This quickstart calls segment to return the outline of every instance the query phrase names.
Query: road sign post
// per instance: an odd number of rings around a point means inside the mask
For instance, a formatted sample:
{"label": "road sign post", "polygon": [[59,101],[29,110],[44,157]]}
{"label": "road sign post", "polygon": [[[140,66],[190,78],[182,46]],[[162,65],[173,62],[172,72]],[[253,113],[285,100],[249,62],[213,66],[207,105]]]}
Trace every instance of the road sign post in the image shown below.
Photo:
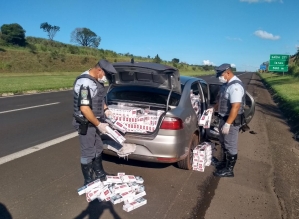
{"label": "road sign post", "polygon": [[283,72],[283,74],[284,76],[284,72],[287,72],[288,70],[289,55],[277,54],[271,54],[270,57],[269,65],[268,67],[268,71],[275,72]]}

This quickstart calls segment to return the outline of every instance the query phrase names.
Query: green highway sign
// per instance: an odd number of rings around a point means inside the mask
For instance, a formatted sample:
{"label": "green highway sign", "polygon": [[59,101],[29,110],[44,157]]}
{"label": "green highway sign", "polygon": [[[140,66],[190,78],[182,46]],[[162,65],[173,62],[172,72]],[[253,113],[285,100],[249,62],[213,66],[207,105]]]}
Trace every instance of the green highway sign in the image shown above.
{"label": "green highway sign", "polygon": [[287,66],[288,65],[288,61],[273,60],[270,60],[269,65],[271,65],[275,66],[273,65],[278,66]]}
{"label": "green highway sign", "polygon": [[271,54],[270,56],[270,60],[289,60],[289,55],[281,55]]}
{"label": "green highway sign", "polygon": [[273,66],[269,65],[268,70],[268,71],[275,72],[273,71],[283,72],[287,72],[288,70],[288,66]]}
{"label": "green highway sign", "polygon": [[282,72],[287,72],[288,70],[289,55],[277,54],[271,54],[270,57],[269,65],[268,67],[268,71],[270,71],[275,72],[273,71]]}

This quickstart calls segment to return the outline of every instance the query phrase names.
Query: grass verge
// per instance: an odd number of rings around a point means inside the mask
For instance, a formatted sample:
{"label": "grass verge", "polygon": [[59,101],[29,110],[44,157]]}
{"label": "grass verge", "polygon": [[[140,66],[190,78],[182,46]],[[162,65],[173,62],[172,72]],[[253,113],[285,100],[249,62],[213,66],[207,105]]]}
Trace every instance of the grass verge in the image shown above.
{"label": "grass verge", "polygon": [[259,73],[260,76],[263,82],[273,96],[274,101],[277,102],[287,119],[292,126],[293,131],[299,132],[299,79],[288,75],[282,76],[282,74],[266,73]]}
{"label": "grass verge", "polygon": [[[37,73],[0,73],[0,96],[5,95],[20,94],[28,92],[39,92],[55,90],[69,89],[72,88],[74,81],[77,76],[81,74],[80,72],[41,72]],[[207,71],[182,71],[181,75],[191,76],[195,77],[204,75],[213,74],[213,72]]]}

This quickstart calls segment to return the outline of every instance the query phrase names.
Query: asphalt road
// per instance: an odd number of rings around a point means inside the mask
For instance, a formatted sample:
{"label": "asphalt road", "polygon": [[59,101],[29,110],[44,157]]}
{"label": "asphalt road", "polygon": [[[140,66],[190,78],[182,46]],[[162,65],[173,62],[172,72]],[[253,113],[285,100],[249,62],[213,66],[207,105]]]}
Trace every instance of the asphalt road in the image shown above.
{"label": "asphalt road", "polygon": [[[174,165],[149,163],[127,160],[105,156],[104,167],[107,172],[113,174],[124,172],[128,174],[143,176],[148,204],[129,213],[122,211],[122,204],[113,205],[109,202],[96,202],[87,203],[84,196],[78,196],[76,190],[82,185],[83,180],[80,168],[80,155],[78,138],[70,139],[14,160],[0,165],[0,219],[5,207],[14,219],[23,218],[45,218],[49,219],[68,218],[139,218],[158,218],[203,218],[207,214],[212,215],[208,218],[235,218],[228,215],[224,217],[217,215],[217,207],[222,200],[217,201],[214,197],[214,193],[224,191],[223,197],[228,199],[232,195],[225,192],[226,188],[218,189],[219,179],[212,176],[213,167],[208,167],[204,173],[179,169]],[[72,109],[72,91],[0,98],[0,143],[1,147],[0,158],[27,148],[74,132],[71,125]],[[278,213],[276,200],[272,203],[269,199],[275,198],[273,190],[265,192],[271,194],[266,197],[274,215]],[[253,74],[249,73],[237,73],[247,87]],[[248,134],[239,136],[242,142],[252,141],[252,137]],[[202,77],[210,83],[218,81],[215,77],[208,76]],[[264,143],[261,138],[254,143],[260,146]],[[17,111],[11,111],[34,106],[41,106]],[[260,207],[264,205],[255,200]],[[227,214],[226,209],[220,209]],[[242,187],[238,191],[242,194]],[[266,187],[270,185],[267,180]],[[216,210],[210,211],[214,206]],[[258,217],[262,218],[272,218],[270,217]]]}

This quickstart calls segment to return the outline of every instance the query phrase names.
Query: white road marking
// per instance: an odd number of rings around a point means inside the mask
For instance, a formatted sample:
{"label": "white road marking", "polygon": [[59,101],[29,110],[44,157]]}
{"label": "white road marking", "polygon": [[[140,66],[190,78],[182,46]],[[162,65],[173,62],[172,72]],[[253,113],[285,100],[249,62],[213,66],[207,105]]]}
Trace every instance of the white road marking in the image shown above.
{"label": "white road marking", "polygon": [[41,107],[46,106],[58,104],[61,102],[56,102],[54,103],[47,104],[41,105],[40,105],[29,107],[17,109],[5,111],[0,112],[0,114],[8,113],[11,112],[23,110],[28,109]]}
{"label": "white road marking", "polygon": [[75,137],[79,135],[77,134],[79,133],[75,132],[55,139],[49,141],[26,149],[20,151],[3,157],[0,157],[0,165],[5,163],[16,159],[24,156],[38,151],[54,145],[62,142]]}
{"label": "white road marking", "polygon": [[66,90],[60,91],[61,90],[57,91],[50,91],[46,92],[32,93],[19,94],[13,95],[4,96],[0,96],[0,100],[2,98],[7,98],[18,97],[25,96],[34,95],[45,94],[52,93],[61,92],[70,91],[73,89],[68,89],[70,90]]}

